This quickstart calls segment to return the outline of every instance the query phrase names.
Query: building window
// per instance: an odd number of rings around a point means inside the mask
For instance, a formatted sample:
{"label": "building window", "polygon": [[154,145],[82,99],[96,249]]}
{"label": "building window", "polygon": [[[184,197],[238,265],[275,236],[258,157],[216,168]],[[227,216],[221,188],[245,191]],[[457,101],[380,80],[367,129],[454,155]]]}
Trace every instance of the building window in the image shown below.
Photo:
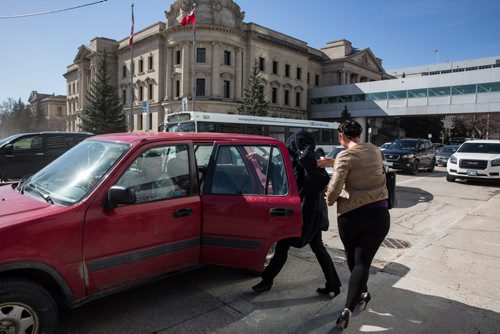
{"label": "building window", "polygon": [[273,87],[272,90],[272,103],[277,103],[277,88]]}
{"label": "building window", "polygon": [[259,69],[260,71],[264,71],[265,69],[265,59],[263,57],[259,57]]}
{"label": "building window", "polygon": [[229,65],[227,66],[231,65],[231,52],[226,50],[224,52],[224,65]]}
{"label": "building window", "polygon": [[127,68],[125,64],[122,66],[122,77],[126,77],[127,75]]}
{"label": "building window", "polygon": [[307,72],[307,84],[311,83],[310,82],[310,74],[311,73]]}
{"label": "building window", "polygon": [[176,50],[175,60],[175,64],[178,65],[181,63],[181,52],[180,50]]}
{"label": "building window", "polygon": [[143,67],[143,59],[140,59],[139,62],[139,73],[143,73],[144,72]]}
{"label": "building window", "polygon": [[139,89],[139,101],[143,101],[144,99],[143,90],[143,86],[140,86]]}
{"label": "building window", "polygon": [[285,90],[284,93],[284,103],[285,105],[289,105],[289,90]]}
{"label": "building window", "polygon": [[196,96],[200,96],[201,97],[205,96],[205,79],[203,78],[198,78],[200,79],[196,79]]}
{"label": "building window", "polygon": [[153,69],[153,57],[151,54],[148,58],[148,69],[151,70]]}
{"label": "building window", "polygon": [[71,95],[72,93],[71,88],[71,84],[68,84],[68,95]]}
{"label": "building window", "polygon": [[153,100],[154,98],[153,93],[154,95],[153,90],[153,84],[149,84],[148,87],[148,94],[149,100]]}
{"label": "building window", "polygon": [[197,48],[197,62],[200,63],[205,63],[206,61],[206,49],[204,48]]}
{"label": "building window", "polygon": [[62,108],[63,107],[59,106],[57,108],[57,116],[61,116],[59,117],[63,116]]}
{"label": "building window", "polygon": [[122,103],[125,104],[126,102],[127,95],[127,91],[125,89],[123,90],[122,91]]}
{"label": "building window", "polygon": [[176,80],[175,83],[175,97],[179,97],[180,95],[180,80]]}
{"label": "building window", "polygon": [[273,74],[278,74],[278,63],[277,61],[273,61],[273,66],[272,68]]}
{"label": "building window", "polygon": [[299,67],[297,67],[296,72],[296,78],[297,80],[301,80],[301,68]]}
{"label": "building window", "polygon": [[318,86],[319,84],[319,75],[315,75],[315,85]]}
{"label": "building window", "polygon": [[290,65],[286,64],[285,65],[285,77],[290,77]]}
{"label": "building window", "polygon": [[296,92],[296,107],[300,107],[301,103],[300,104],[301,94],[300,92]]}
{"label": "building window", "polygon": [[226,80],[224,80],[224,98],[230,98],[230,81]]}

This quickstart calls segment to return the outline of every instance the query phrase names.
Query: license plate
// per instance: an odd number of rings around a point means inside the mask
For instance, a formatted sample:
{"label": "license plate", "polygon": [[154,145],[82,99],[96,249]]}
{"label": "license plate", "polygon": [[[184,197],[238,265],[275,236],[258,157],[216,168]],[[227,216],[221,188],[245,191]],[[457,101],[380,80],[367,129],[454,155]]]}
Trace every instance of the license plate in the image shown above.
{"label": "license plate", "polygon": [[478,172],[477,174],[477,170],[467,170],[467,175],[472,176],[477,176]]}

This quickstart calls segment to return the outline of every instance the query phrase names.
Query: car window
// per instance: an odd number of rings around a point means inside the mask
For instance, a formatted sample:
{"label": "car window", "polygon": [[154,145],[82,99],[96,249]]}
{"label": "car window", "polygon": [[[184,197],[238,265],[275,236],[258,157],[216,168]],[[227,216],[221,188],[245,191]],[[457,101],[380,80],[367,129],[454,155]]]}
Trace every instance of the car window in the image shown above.
{"label": "car window", "polygon": [[39,134],[35,136],[31,136],[23,137],[13,142],[13,147],[14,151],[18,152],[36,149],[40,149],[42,146],[42,138]]}
{"label": "car window", "polygon": [[127,187],[133,187],[136,198],[136,203],[142,203],[189,195],[191,194],[189,167],[188,149],[187,145],[174,145],[151,148],[141,153],[133,162],[120,178],[116,184]]}
{"label": "car window", "polygon": [[400,141],[396,141],[391,144],[390,149],[410,150],[416,150],[417,148],[417,143],[419,143],[415,140],[398,140]]}
{"label": "car window", "polygon": [[66,138],[65,136],[60,135],[56,135],[54,136],[48,136],[47,139],[47,148],[48,150],[53,149],[63,149],[67,147]]}
{"label": "car window", "polygon": [[284,195],[288,193],[288,185],[282,155],[278,148],[273,146],[231,146],[219,146],[217,153],[212,188],[210,192],[214,194],[239,195]]}
{"label": "car window", "polygon": [[334,147],[334,149],[328,153],[327,157],[330,157],[335,159],[338,154],[344,150],[345,149],[341,146],[339,147]]}
{"label": "car window", "polygon": [[457,149],[457,147],[449,146],[445,146],[447,147],[443,147],[440,151],[440,153],[454,153]]}

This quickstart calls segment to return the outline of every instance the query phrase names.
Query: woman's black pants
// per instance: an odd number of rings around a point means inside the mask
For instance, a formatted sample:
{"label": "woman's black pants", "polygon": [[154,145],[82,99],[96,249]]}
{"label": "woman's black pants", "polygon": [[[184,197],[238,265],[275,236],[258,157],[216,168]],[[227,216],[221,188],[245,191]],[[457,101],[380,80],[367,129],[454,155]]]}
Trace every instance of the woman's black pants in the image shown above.
{"label": "woman's black pants", "polygon": [[[321,267],[325,277],[327,286],[331,286],[333,288],[342,286],[340,280],[336,271],[332,260],[322,241],[322,234],[320,230],[313,237],[309,244],[317,259]],[[287,239],[283,239],[277,242],[276,247],[275,254],[269,264],[262,273],[262,279],[266,282],[272,282],[281,270],[286,262],[289,248],[296,240],[292,238]]]}
{"label": "woman's black pants", "polygon": [[348,267],[351,273],[350,277],[346,302],[346,308],[353,311],[360,298],[361,293],[367,291],[367,284],[371,263],[376,253],[389,230],[390,224],[390,216],[387,208],[379,207],[366,207],[366,206],[348,212],[338,217],[338,224],[339,234],[344,246],[346,254]]}

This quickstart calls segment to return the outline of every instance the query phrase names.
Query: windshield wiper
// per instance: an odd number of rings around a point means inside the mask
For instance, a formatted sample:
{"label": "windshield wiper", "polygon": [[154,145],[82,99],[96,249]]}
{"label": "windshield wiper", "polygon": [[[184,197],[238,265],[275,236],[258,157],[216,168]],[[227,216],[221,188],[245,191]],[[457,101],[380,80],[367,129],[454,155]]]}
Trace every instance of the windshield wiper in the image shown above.
{"label": "windshield wiper", "polygon": [[24,176],[19,180],[15,189],[21,193],[22,195],[24,192],[24,190],[27,182],[33,174],[28,174]]}
{"label": "windshield wiper", "polygon": [[46,191],[37,185],[31,184],[27,184],[23,189],[23,190],[26,189],[32,190],[35,192],[44,199],[47,203],[54,204],[53,200],[51,199],[50,195],[48,195],[47,191]]}

